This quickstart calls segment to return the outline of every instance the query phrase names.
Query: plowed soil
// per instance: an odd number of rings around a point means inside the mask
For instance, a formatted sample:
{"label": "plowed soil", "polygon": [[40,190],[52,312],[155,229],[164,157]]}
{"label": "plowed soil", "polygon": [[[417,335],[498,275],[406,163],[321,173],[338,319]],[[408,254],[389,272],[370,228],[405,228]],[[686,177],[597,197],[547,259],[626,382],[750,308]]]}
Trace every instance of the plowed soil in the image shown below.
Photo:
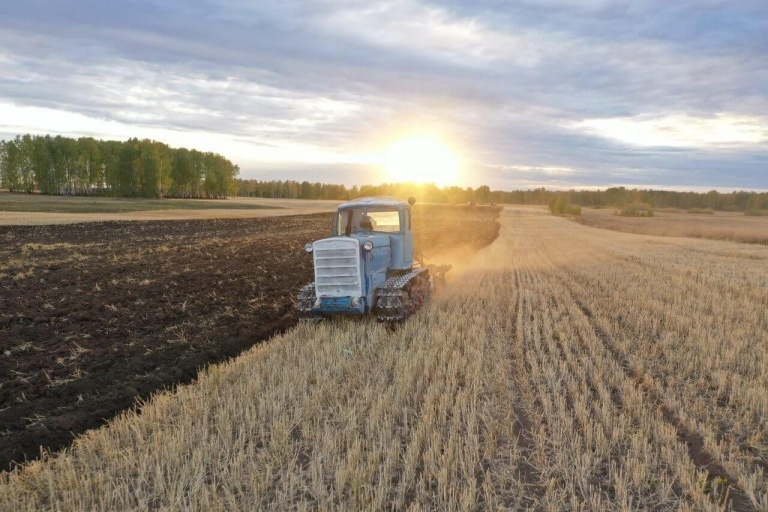
{"label": "plowed soil", "polygon": [[[0,471],[39,456],[41,450],[55,451],[67,446],[78,433],[99,426],[119,412],[139,403],[153,392],[193,380],[200,368],[233,356],[296,323],[294,298],[300,286],[312,280],[312,261],[302,250],[303,243],[329,235],[330,214],[322,214],[272,218],[92,223],[48,226],[0,226]],[[498,208],[417,205],[414,214],[415,245],[428,257],[476,250],[491,243],[498,235]]]}

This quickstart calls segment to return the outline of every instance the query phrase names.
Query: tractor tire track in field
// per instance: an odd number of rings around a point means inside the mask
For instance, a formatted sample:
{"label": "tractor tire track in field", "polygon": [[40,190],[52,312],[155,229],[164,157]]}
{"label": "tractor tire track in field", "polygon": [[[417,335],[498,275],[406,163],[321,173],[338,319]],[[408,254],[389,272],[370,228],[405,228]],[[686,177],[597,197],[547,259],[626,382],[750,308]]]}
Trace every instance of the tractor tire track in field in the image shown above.
{"label": "tractor tire track in field", "polygon": [[[732,343],[733,332],[710,334],[721,329],[723,325],[747,326],[755,344],[768,328],[768,314],[765,314],[768,296],[754,267],[739,265],[738,272],[731,271],[728,280],[723,280],[720,273],[699,271],[700,261],[689,262],[690,258],[681,258],[681,253],[663,253],[652,259],[614,249],[609,251],[610,259],[603,259],[602,267],[618,267],[635,276],[634,280],[639,282],[654,280],[668,282],[676,292],[674,296],[655,294],[652,301],[645,303],[643,316],[657,319],[649,331],[638,328],[637,315],[615,315],[611,318],[602,318],[612,323],[614,329],[624,329],[647,338],[653,346],[671,332],[678,337],[696,328],[701,317],[695,314],[702,309],[699,304],[724,303],[728,308],[704,310],[709,324],[699,331],[698,337],[725,336],[727,345]],[[733,404],[743,400],[743,388],[739,391],[729,387],[711,392],[706,389],[714,382],[711,376],[712,371],[723,372],[720,368],[702,368],[700,372],[689,373],[683,378],[696,383],[699,392],[704,394],[704,416],[701,408],[683,407],[683,415],[675,414],[682,424],[700,424],[706,429],[698,435],[717,446],[736,447],[742,455],[738,465],[747,465],[750,475],[768,475],[768,459],[765,452],[758,449],[759,441],[750,443],[738,429],[734,430],[729,419],[737,414]],[[733,250],[714,249],[707,252],[701,250],[693,251],[711,265],[722,264],[723,258],[739,257],[739,253]],[[659,376],[653,379],[653,385],[670,390],[669,380],[681,380],[667,365]],[[608,301],[611,294],[610,280],[593,280],[591,290]],[[694,304],[692,313],[679,315],[679,304],[669,307],[679,296],[688,297],[688,305]],[[581,269],[575,280],[584,296],[589,278]],[[745,373],[735,377],[747,377],[757,385],[760,378],[750,364]],[[674,397],[686,403],[686,391],[674,389],[670,389]],[[662,348],[655,351],[665,358],[675,354]],[[759,429],[762,419],[754,418],[753,425]],[[732,362],[726,372],[735,373]],[[768,379],[763,378],[762,390],[768,383]],[[721,419],[713,421],[707,414]],[[652,362],[644,355],[645,364]],[[734,470],[725,470],[732,475]]]}
{"label": "tractor tire track in field", "polygon": [[[633,427],[638,428],[640,419],[630,400],[625,402],[623,387],[625,382],[631,382],[633,386],[637,386],[637,380],[628,375],[626,371],[627,365],[623,358],[617,357],[618,353],[613,345],[606,342],[607,338],[605,331],[596,324],[591,314],[586,314],[584,305],[576,298],[572,289],[568,287],[568,282],[560,275],[555,275],[558,282],[566,288],[561,300],[575,305],[577,313],[587,319],[588,332],[580,332],[576,340],[582,350],[580,359],[582,372],[587,385],[592,393],[593,403],[607,398],[607,402],[619,414],[628,413],[633,419]],[[594,366],[602,360],[612,368],[618,368],[623,377],[620,382],[611,382],[604,373],[600,373]],[[674,482],[672,487],[676,495],[683,497],[685,493],[679,481],[670,467],[664,467],[662,471]],[[615,455],[610,458],[609,464],[622,465],[621,456]],[[611,427],[610,422],[606,421],[603,425],[607,436]],[[565,358],[565,345],[563,340],[558,338],[560,346]],[[601,384],[605,391],[602,395],[597,388]],[[600,416],[601,411],[593,408],[594,415]],[[594,372],[590,373],[589,363],[593,363],[591,368]],[[599,381],[594,381],[595,377],[600,377]],[[597,344],[589,342],[596,339]],[[572,316],[572,321],[576,319]]]}
{"label": "tractor tire track in field", "polygon": [[[560,294],[552,287],[556,267],[549,254],[537,247],[533,257],[539,267],[531,272],[535,277],[538,305],[535,309],[541,318],[537,340],[542,350],[541,354],[549,359],[542,361],[548,366],[558,366],[565,371],[559,373],[562,379],[559,393],[563,396],[567,413],[580,428],[581,439],[597,456],[590,475],[583,475],[578,480],[584,501],[595,498],[596,493],[612,501],[617,498],[617,484],[611,468],[622,468],[624,455],[614,450],[600,454],[599,439],[609,439],[612,427],[602,415],[598,407],[601,395],[597,388],[610,388],[601,371],[596,367],[589,368],[586,354],[589,344],[583,333],[576,331],[573,336],[560,332],[558,325],[570,326],[574,325],[572,314],[568,306],[568,298]],[[617,392],[606,392],[615,411],[622,411],[621,403],[617,401]],[[583,349],[583,353],[578,352],[577,346]],[[576,343],[566,343],[569,339]],[[590,505],[599,506],[599,502]]]}
{"label": "tractor tire track in field", "polygon": [[[558,455],[564,450],[572,450],[571,436],[582,439],[580,431],[588,427],[574,410],[575,398],[568,387],[566,375],[562,372],[564,362],[557,354],[546,331],[552,322],[551,311],[544,307],[549,298],[543,273],[525,266],[520,273],[519,286],[521,290],[522,317],[519,349],[526,362],[526,372],[520,374],[519,387],[523,390],[535,390],[527,394],[528,410],[538,411],[535,419],[529,419],[531,442],[530,450],[534,460],[532,464],[545,482],[543,487],[542,506],[549,507],[563,498],[555,488],[572,488],[582,502],[588,502],[598,488],[605,493],[610,492],[599,476],[591,472],[575,478],[562,464],[563,456],[569,459],[570,455]],[[564,431],[570,433],[563,437]]]}
{"label": "tractor tire track in field", "polygon": [[[746,286],[751,290],[748,294],[749,300],[756,308],[765,307],[768,303],[768,295],[763,289],[761,294],[753,288],[751,279],[743,277],[737,281],[724,283],[718,280],[716,275],[705,273],[696,273],[684,268],[676,261],[663,261],[668,279],[677,279],[683,288],[681,291],[684,296],[692,296],[699,288],[711,291],[723,300],[733,296]],[[755,447],[751,446],[743,440],[737,441],[733,439],[733,433],[725,429],[718,429],[708,433],[718,444],[724,443],[728,444],[733,443],[739,450],[752,456],[752,460],[748,463],[756,471],[768,475],[768,460]],[[722,322],[728,324],[752,324],[755,329],[766,329],[768,325],[768,314],[761,319],[751,318],[743,309],[735,309],[722,316]],[[656,266],[634,255],[616,254],[616,258],[627,264],[642,270],[645,274],[652,274],[658,271],[659,261]],[[717,398],[711,406],[722,415],[727,416],[733,413],[726,398]],[[746,276],[750,276],[752,272],[748,268],[744,270]],[[653,334],[657,337],[661,335],[661,326],[658,331]],[[677,418],[682,423],[686,423],[683,419]],[[670,410],[665,404],[664,409]],[[703,447],[703,435],[701,441]]]}
{"label": "tractor tire track in field", "polygon": [[[532,438],[533,434],[534,424],[527,410],[527,406],[519,399],[512,405],[515,418],[515,433],[517,437],[517,448],[522,453],[519,461],[518,474],[521,484],[531,492],[527,505],[533,506],[543,498],[544,492],[540,474],[531,462],[535,449],[534,442]],[[517,294],[514,308],[509,311],[514,313],[514,319],[511,332],[508,333],[512,348],[511,355],[516,376],[522,376],[527,374],[524,337],[520,326],[523,321],[523,302],[519,294],[520,286],[520,269],[516,268],[512,271],[513,281],[512,285]],[[519,384],[520,390],[524,388]]]}
{"label": "tractor tire track in field", "polygon": [[655,408],[661,413],[664,420],[676,430],[678,439],[686,445],[691,462],[699,469],[707,472],[706,485],[710,486],[720,478],[728,483],[729,491],[725,497],[729,503],[719,503],[723,505],[729,504],[734,510],[759,512],[746,495],[737,478],[727,472],[705,448],[703,436],[688,428],[678,416],[672,408],[665,404],[663,399],[647,381],[653,378],[634,370],[628,359],[614,346],[609,334],[597,324],[593,313],[585,303],[572,293],[574,302],[590,323],[597,337],[606,349],[622,369],[627,379],[631,380],[637,388],[641,389]]}
{"label": "tractor tire track in field", "polygon": [[[538,273],[552,273],[567,291],[560,297],[549,296],[546,303],[542,302],[539,309],[546,315],[560,315],[569,313],[555,313],[558,309],[558,302],[567,302],[573,299],[578,307],[578,314],[586,318],[595,339],[599,340],[607,357],[613,360],[628,381],[652,404],[661,404],[658,409],[661,418],[675,430],[678,440],[683,442],[691,463],[706,474],[706,479],[701,484],[705,495],[714,498],[707,489],[727,483],[727,493],[719,496],[720,505],[728,504],[738,510],[758,510],[746,494],[738,478],[723,467],[705,447],[704,437],[699,433],[688,428],[672,407],[662,402],[661,397],[647,381],[648,376],[637,374],[628,361],[612,342],[608,334],[598,323],[584,302],[577,300],[572,284],[557,271],[560,267],[551,260],[548,251],[536,250],[548,244],[538,244],[530,256],[536,262]],[[585,394],[592,394],[592,400],[598,394],[597,387],[609,384],[593,380],[600,377],[598,373],[591,374],[576,364],[576,359],[587,357],[585,353],[572,353],[562,337],[555,333],[556,347],[559,352],[547,364],[555,364],[559,361],[568,361],[565,367],[583,383]],[[615,411],[622,411],[624,407],[620,386],[613,385],[610,391],[610,399]],[[589,248],[589,257],[582,253],[575,257],[592,259],[596,255],[604,264],[618,256],[612,253],[594,252],[597,248]],[[614,454],[606,464],[621,467],[621,457]],[[580,335],[574,340],[585,348],[591,343]],[[573,393],[563,388],[567,403],[574,404]],[[679,481],[673,486],[678,497],[685,495]],[[678,480],[669,467],[662,468],[673,481]],[[548,317],[541,320],[542,324],[553,325],[553,319]],[[611,494],[610,486],[600,485],[604,492]],[[539,293],[550,293],[541,285]],[[546,339],[550,333],[542,333]],[[655,405],[648,410],[657,410]],[[600,413],[593,408],[594,415]],[[595,357],[604,357],[597,353]],[[581,425],[582,430],[588,425]]]}

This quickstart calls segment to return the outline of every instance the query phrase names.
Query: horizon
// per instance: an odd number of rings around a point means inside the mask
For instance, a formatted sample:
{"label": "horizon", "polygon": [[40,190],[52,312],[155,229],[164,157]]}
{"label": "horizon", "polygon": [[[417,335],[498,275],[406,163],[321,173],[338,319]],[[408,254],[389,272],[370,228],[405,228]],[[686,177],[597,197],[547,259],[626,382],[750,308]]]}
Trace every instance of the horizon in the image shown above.
{"label": "horizon", "polygon": [[[481,184],[470,188],[475,189],[484,186],[489,186],[492,192],[505,192],[532,191],[542,188],[549,192],[558,192],[603,191],[609,188],[624,188],[628,190],[667,192],[690,192],[700,194],[715,191],[721,194],[727,194],[743,192],[750,193],[763,193],[768,192],[768,188],[760,189],[733,188],[727,189],[722,189],[702,187],[687,187],[655,186],[651,185],[640,187],[628,185],[595,186],[564,188],[552,188],[544,187],[509,189],[496,189],[486,184]],[[298,180],[333,186],[343,186],[348,188],[357,187],[361,189],[368,187],[377,187],[390,185],[407,186],[412,185],[417,187],[434,185],[441,189],[453,187],[468,188],[457,185],[440,186],[433,183],[389,182],[385,181],[377,183],[365,183],[361,185],[349,185],[342,183],[321,182],[306,180]],[[277,179],[265,180],[258,178],[247,178],[237,177],[238,180],[254,180],[267,182],[276,181],[296,181],[294,180],[281,180]]]}
{"label": "horizon", "polygon": [[768,36],[764,29],[768,5],[754,0],[732,5],[686,1],[670,5],[659,0],[632,4],[604,1],[497,4],[396,0],[377,6],[352,0],[331,4],[254,5],[232,1],[177,5],[151,0],[140,0],[130,5],[60,4],[38,1],[9,5],[0,23],[0,60],[6,71],[0,82],[0,140],[24,133],[125,140],[134,137],[219,153],[240,166],[242,179],[307,181],[359,185],[415,174],[416,181],[446,180],[444,184],[475,188],[486,184],[494,190],[594,190],[612,187],[681,191],[768,191]]}
{"label": "horizon", "polygon": [[[533,191],[539,189],[544,189],[550,192],[562,192],[601,191],[611,188],[625,188],[629,190],[650,191],[685,192],[701,194],[713,191],[723,194],[742,192],[753,193],[763,193],[768,192],[768,188],[755,188],[711,187],[701,186],[697,187],[658,185],[649,184],[641,186],[622,184],[618,184],[607,186],[574,186],[566,188],[539,186],[524,188],[501,189],[491,187],[485,183],[474,186],[469,185],[465,186],[450,183],[442,185],[434,182],[424,181],[417,182],[384,180],[377,183],[373,182],[363,182],[350,184],[346,183],[319,181],[308,178],[296,180],[288,179],[256,177],[248,177],[236,176],[236,180],[252,180],[266,182],[277,182],[286,181],[318,183],[331,186],[342,186],[351,190],[354,186],[360,189],[368,187],[377,187],[391,185],[422,187],[432,186],[442,189],[455,187],[476,189],[485,186],[489,186],[493,192]],[[37,134],[16,134],[13,138],[29,135],[38,136]],[[191,150],[197,150],[192,147],[179,146],[173,149],[185,148]],[[117,139],[101,139],[93,137],[97,141],[115,140]],[[10,192],[7,188],[0,186],[0,191]],[[118,142],[124,142],[136,137],[130,137]],[[0,139],[0,144],[10,139]],[[163,142],[150,139],[144,139],[154,142]],[[39,134],[44,137],[52,134]],[[17,193],[29,193],[20,191]]]}

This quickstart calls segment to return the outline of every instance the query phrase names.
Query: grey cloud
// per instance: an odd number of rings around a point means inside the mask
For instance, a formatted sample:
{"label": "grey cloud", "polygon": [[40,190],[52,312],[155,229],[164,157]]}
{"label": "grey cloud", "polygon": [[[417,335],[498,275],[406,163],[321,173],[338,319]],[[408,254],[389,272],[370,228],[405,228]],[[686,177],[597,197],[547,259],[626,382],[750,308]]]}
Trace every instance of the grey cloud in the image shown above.
{"label": "grey cloud", "polygon": [[[636,183],[767,188],[765,148],[711,152],[699,150],[671,151],[660,148],[636,148],[564,128],[565,123],[591,118],[680,113],[709,117],[720,112],[748,114],[768,122],[768,11],[763,2],[744,1],[734,7],[720,2],[564,2],[487,2],[448,2],[426,7],[440,9],[449,20],[477,24],[489,35],[523,37],[534,60],[520,61],[512,50],[501,48],[485,62],[471,62],[449,41],[435,50],[409,47],[408,42],[361,37],[328,22],[338,12],[357,12],[373,4],[360,2],[188,2],[18,2],[7,6],[0,24],[0,51],[11,63],[0,77],[0,100],[77,112],[93,117],[182,130],[208,130],[269,144],[291,141],[342,151],[352,150],[403,123],[427,121],[442,128],[467,149],[475,176],[500,184],[513,183],[521,175],[502,170],[516,166],[530,168],[523,181],[536,182],[536,168],[555,166],[574,168],[570,183],[589,185],[613,184],[623,176]],[[323,180],[359,177],[359,167],[346,174],[304,164],[277,169]],[[352,107],[345,115],[332,115],[312,103],[320,100]],[[269,166],[248,162],[243,174],[270,176]],[[566,178],[541,174],[538,181],[564,183]],[[455,58],[446,58],[446,49],[459,51]]]}

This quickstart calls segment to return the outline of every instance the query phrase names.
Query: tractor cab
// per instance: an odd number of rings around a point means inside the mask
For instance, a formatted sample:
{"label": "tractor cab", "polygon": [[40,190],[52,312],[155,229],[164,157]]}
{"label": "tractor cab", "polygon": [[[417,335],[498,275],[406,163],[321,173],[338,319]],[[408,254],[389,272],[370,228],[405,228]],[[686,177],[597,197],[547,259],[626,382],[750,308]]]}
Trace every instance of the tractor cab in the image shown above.
{"label": "tractor cab", "polygon": [[389,269],[410,269],[413,264],[413,235],[411,225],[411,205],[396,198],[363,198],[348,202],[339,206],[334,218],[331,237],[352,237],[358,239],[364,249],[366,242],[371,242],[374,247],[388,246],[391,259],[389,263]]}

